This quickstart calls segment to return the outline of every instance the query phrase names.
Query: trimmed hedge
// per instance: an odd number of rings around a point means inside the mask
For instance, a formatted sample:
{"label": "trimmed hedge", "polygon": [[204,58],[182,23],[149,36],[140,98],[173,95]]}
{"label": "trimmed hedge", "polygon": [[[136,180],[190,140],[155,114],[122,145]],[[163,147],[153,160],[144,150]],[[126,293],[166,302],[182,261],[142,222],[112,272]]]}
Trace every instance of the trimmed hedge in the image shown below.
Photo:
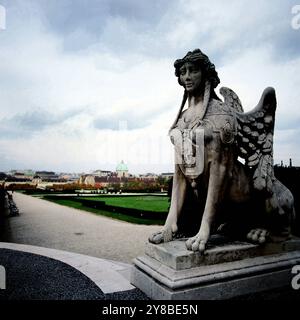
{"label": "trimmed hedge", "polygon": [[[78,202],[82,204],[83,206],[96,209],[104,210],[112,212],[115,212],[128,215],[134,217],[155,220],[165,220],[168,212],[158,212],[138,209],[130,208],[123,207],[110,205],[106,205],[105,201],[92,200],[79,198],[72,196],[44,196],[44,199],[56,201],[54,200],[70,200]],[[128,197],[132,197],[131,195]]]}

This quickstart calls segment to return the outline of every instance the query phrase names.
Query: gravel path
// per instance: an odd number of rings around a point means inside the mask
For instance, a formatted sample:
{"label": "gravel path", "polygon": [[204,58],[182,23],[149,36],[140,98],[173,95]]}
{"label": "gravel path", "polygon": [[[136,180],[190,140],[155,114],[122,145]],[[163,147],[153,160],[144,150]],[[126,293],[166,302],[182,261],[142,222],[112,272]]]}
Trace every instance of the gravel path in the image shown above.
{"label": "gravel path", "polygon": [[19,193],[14,193],[13,198],[20,211],[20,216],[16,217],[10,218],[10,225],[11,231],[10,238],[6,241],[22,244],[26,244],[74,252],[106,259],[124,262],[131,263],[134,258],[144,253],[144,247],[149,235],[154,232],[160,230],[161,226],[153,226],[137,225],[100,216],[84,211],[67,207]]}
{"label": "gravel path", "polygon": [[6,290],[0,290],[0,301],[3,300],[142,300],[149,299],[141,291],[135,288],[131,290],[111,293],[105,293],[92,281],[88,277],[69,265],[57,260],[47,257],[20,251],[5,249],[0,249],[0,258],[1,264],[6,268]]}

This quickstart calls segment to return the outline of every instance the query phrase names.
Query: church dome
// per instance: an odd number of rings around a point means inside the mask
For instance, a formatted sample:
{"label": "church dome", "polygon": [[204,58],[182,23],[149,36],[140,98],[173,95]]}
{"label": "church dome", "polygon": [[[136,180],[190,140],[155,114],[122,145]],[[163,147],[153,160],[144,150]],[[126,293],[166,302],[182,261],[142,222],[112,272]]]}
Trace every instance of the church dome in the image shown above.
{"label": "church dome", "polygon": [[128,167],[127,166],[122,159],[121,163],[119,163],[116,169],[117,173],[119,171],[124,171],[122,172],[127,171],[128,171]]}

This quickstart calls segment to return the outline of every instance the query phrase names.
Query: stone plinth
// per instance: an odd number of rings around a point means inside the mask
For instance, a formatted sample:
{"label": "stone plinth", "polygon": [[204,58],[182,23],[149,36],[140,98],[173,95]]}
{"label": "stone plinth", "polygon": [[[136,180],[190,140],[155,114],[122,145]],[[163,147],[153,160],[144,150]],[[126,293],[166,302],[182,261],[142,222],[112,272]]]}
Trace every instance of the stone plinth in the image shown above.
{"label": "stone plinth", "polygon": [[175,300],[224,299],[228,299],[246,295],[290,286],[293,275],[290,271],[294,265],[300,264],[300,240],[294,239],[281,243],[273,243],[259,246],[244,242],[222,242],[215,238],[210,243],[204,255],[186,250],[184,241],[180,240],[158,245],[147,243],[145,255],[134,260],[134,266],[130,281],[152,299]]}

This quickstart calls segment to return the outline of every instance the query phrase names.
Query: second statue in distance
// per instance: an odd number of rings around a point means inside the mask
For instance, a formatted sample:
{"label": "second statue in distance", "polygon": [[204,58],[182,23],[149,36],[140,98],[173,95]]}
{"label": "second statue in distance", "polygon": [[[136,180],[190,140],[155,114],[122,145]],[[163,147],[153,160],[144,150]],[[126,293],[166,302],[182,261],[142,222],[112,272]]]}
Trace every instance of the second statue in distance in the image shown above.
{"label": "second statue in distance", "polygon": [[[266,87],[258,104],[252,111],[245,113],[238,97],[232,90],[223,87],[219,90],[225,101],[220,100],[214,90],[220,82],[214,65],[201,50],[196,49],[174,63],[176,76],[180,85],[184,87],[183,101],[175,121],[170,130],[170,137],[175,149],[175,168],[170,209],[164,226],[161,231],[150,236],[149,241],[156,244],[182,237],[189,237],[185,244],[188,250],[203,252],[212,233],[219,232],[233,238],[246,239],[259,244],[269,241],[283,241],[290,237],[291,222],[295,215],[293,195],[274,175],[273,162],[273,142],[276,102],[275,89]],[[192,213],[184,208],[188,201],[193,201]],[[186,101],[189,105],[185,109]]]}

